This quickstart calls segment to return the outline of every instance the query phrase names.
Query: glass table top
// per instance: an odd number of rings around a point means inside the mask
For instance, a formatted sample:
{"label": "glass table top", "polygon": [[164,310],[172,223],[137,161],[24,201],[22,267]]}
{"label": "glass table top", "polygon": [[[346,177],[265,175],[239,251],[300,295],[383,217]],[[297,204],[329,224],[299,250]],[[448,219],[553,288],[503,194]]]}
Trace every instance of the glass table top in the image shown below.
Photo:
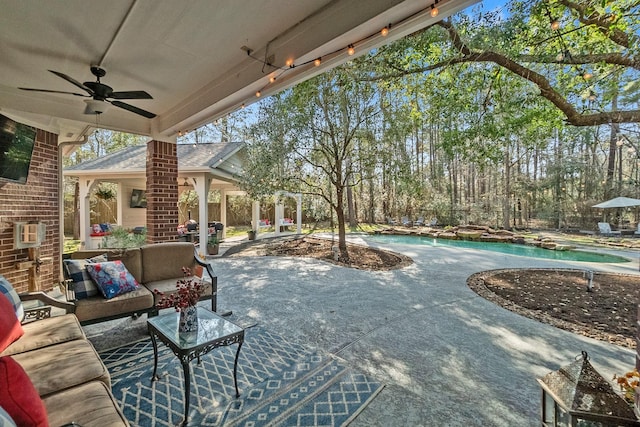
{"label": "glass table top", "polygon": [[183,349],[187,349],[211,343],[239,333],[243,331],[241,327],[202,307],[197,307],[198,319],[198,328],[197,332],[178,333],[179,312],[171,312],[148,319],[148,323],[176,345]]}

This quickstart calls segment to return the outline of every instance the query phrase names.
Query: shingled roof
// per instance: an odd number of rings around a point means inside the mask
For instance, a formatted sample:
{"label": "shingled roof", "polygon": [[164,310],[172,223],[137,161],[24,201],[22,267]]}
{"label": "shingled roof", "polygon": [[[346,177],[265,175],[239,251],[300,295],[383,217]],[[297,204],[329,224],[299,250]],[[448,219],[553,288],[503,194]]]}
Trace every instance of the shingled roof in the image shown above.
{"label": "shingled roof", "polygon": [[[222,142],[218,143],[177,144],[178,167],[179,171],[214,169],[221,165],[224,161],[243,148],[245,144],[241,142]],[[133,172],[146,170],[146,144],[145,145],[131,146],[110,154],[72,166],[64,168],[68,175],[71,171],[87,173],[91,172],[126,171]]]}

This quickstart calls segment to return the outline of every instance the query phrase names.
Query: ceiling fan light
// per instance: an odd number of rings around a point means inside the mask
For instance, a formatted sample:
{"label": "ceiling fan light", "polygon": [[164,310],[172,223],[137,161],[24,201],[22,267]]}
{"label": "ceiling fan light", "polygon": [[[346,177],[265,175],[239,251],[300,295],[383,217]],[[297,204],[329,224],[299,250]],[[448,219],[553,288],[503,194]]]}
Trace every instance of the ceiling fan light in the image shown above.
{"label": "ceiling fan light", "polygon": [[87,99],[83,101],[87,104],[87,112],[91,114],[102,114],[108,109],[109,105],[107,102],[99,100],[93,99]]}

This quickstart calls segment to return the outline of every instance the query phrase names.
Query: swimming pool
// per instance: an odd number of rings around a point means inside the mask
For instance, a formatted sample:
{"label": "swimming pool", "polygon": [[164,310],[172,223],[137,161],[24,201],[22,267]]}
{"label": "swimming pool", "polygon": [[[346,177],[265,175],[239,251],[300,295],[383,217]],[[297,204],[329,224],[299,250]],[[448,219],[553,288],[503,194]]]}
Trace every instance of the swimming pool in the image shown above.
{"label": "swimming pool", "polygon": [[580,250],[558,251],[545,249],[529,245],[506,243],[481,242],[460,240],[438,239],[426,236],[404,235],[369,235],[368,238],[378,243],[388,243],[409,244],[451,247],[458,247],[498,252],[511,255],[524,256],[535,258],[551,259],[558,260],[603,263],[618,263],[631,262],[626,258],[608,254],[584,251]]}

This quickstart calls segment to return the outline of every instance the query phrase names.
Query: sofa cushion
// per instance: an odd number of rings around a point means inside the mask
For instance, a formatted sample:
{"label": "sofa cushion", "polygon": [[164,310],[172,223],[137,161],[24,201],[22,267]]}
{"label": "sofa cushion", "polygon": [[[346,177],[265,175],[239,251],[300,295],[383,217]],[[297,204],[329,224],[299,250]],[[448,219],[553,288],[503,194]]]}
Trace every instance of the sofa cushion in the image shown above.
{"label": "sofa cushion", "polygon": [[6,278],[0,275],[0,293],[4,294],[8,298],[12,305],[18,319],[22,321],[24,317],[24,311],[22,303],[17,293],[13,287]]}
{"label": "sofa cushion", "polygon": [[47,396],[43,400],[52,426],[61,426],[72,421],[84,427],[118,427],[129,426],[128,422],[118,407],[114,397],[104,383],[97,381],[92,381],[62,392]]}
{"label": "sofa cushion", "polygon": [[86,268],[89,274],[94,281],[105,298],[110,299],[114,297],[137,289],[139,285],[136,280],[126,268],[122,261],[112,261],[99,263],[87,264]]}
{"label": "sofa cushion", "polygon": [[78,339],[84,339],[85,335],[76,316],[72,314],[67,314],[43,319],[33,322],[25,323],[22,327],[24,334],[21,339],[17,340],[2,352],[0,352],[1,356],[16,354],[65,342]]}
{"label": "sofa cushion", "polygon": [[145,245],[140,248],[142,255],[142,263],[144,267],[142,283],[147,284],[153,282],[169,279],[178,279],[183,278],[182,267],[186,267],[193,269],[195,262],[195,249],[193,244],[189,242],[163,242],[165,243]]}
{"label": "sofa cushion", "polygon": [[110,378],[107,370],[90,342],[86,340],[75,340],[47,347],[13,355],[14,360],[20,364],[26,372],[41,397],[57,392],[94,380],[100,380],[110,387]]}
{"label": "sofa cushion", "polygon": [[91,278],[86,269],[86,265],[89,263],[104,262],[108,260],[106,254],[101,254],[85,259],[68,259],[64,260],[64,265],[67,277],[73,281],[75,296],[76,299],[82,299],[99,294],[98,288]]}
{"label": "sofa cushion", "polygon": [[32,426],[45,427],[49,427],[46,411],[44,404],[26,372],[11,356],[0,357],[0,404],[12,418],[14,422],[22,427],[28,427]]}
{"label": "sofa cushion", "polygon": [[24,332],[20,323],[15,313],[11,302],[6,298],[4,294],[0,294],[0,353],[2,352],[14,342],[18,340],[22,336]]}
{"label": "sofa cushion", "polygon": [[151,292],[141,285],[139,288],[131,292],[120,295],[108,300],[101,296],[96,296],[81,300],[76,301],[75,314],[82,324],[98,319],[106,318],[125,313],[143,312],[153,307],[154,303],[154,297]]}

